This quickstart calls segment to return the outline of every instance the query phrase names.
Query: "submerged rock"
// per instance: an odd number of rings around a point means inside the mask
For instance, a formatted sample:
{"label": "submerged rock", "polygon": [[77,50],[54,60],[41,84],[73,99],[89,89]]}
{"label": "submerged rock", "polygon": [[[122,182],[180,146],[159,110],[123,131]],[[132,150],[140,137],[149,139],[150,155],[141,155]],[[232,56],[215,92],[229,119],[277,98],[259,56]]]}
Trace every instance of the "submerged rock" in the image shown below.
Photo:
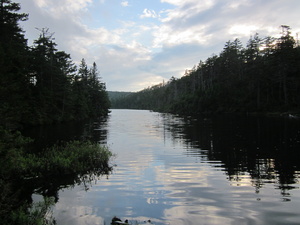
{"label": "submerged rock", "polygon": [[126,224],[124,225],[128,224],[128,220],[125,220],[123,223],[121,219],[115,216],[115,217],[112,218],[112,220],[111,225],[113,225]]}

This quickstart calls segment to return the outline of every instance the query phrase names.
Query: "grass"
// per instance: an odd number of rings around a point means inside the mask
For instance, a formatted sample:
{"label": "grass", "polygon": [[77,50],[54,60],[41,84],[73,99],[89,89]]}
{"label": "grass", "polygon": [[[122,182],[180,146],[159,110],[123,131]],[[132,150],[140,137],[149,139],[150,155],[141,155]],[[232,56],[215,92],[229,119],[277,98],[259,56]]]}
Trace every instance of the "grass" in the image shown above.
{"label": "grass", "polygon": [[57,145],[47,149],[39,154],[31,154],[25,159],[24,166],[25,170],[24,170],[26,178],[35,177],[42,177],[57,176],[73,174],[80,174],[90,173],[101,174],[104,172],[111,170],[111,168],[109,165],[109,160],[113,155],[106,146],[100,146],[99,144],[93,143],[89,141],[82,142],[78,141],[72,141],[59,146]]}
{"label": "grass", "polygon": [[72,141],[59,145],[55,145],[49,148],[43,150],[39,153],[28,153],[27,148],[32,140],[22,136],[20,132],[10,132],[0,127],[0,187],[1,191],[0,202],[0,224],[54,224],[53,219],[47,215],[50,206],[56,202],[49,198],[45,198],[43,203],[34,204],[23,198],[24,191],[22,185],[24,181],[33,180],[32,182],[44,180],[38,184],[48,183],[49,180],[58,177],[63,178],[70,175],[84,182],[92,177],[108,174],[113,169],[109,164],[109,160],[113,155],[108,147],[87,141]]}

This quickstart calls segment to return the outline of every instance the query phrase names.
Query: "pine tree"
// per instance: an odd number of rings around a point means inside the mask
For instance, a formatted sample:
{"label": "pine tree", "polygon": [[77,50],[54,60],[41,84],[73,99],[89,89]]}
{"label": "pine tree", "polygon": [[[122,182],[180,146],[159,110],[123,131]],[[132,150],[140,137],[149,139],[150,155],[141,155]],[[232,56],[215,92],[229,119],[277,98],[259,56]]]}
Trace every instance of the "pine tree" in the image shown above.
{"label": "pine tree", "polygon": [[27,103],[30,96],[30,83],[28,73],[28,54],[27,41],[24,36],[24,33],[20,27],[18,22],[27,20],[28,16],[29,15],[17,13],[20,9],[20,4],[11,2],[10,0],[1,0],[0,3],[0,103],[0,112],[1,124],[5,126],[15,126],[28,118],[28,114],[30,109]]}

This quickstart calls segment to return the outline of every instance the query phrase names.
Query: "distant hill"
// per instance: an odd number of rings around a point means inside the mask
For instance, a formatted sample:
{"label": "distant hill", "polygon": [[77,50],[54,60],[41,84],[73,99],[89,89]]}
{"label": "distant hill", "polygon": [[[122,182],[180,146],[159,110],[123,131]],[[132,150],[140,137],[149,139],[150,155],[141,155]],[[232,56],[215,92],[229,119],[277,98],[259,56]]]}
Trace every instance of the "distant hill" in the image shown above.
{"label": "distant hill", "polygon": [[115,100],[121,98],[123,98],[135,92],[127,92],[111,91],[107,91],[108,95],[110,101]]}
{"label": "distant hill", "polygon": [[110,100],[111,104],[111,108],[123,108],[123,107],[119,105],[123,105],[120,103],[122,102],[129,96],[134,93],[136,92],[129,92],[113,91],[107,91],[109,100]]}

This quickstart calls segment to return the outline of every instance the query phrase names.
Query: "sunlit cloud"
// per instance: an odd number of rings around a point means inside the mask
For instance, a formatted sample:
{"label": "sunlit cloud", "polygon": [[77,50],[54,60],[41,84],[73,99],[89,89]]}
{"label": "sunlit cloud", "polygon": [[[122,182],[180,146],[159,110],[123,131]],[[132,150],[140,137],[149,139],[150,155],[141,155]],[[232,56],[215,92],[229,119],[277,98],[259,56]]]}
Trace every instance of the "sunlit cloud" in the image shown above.
{"label": "sunlit cloud", "polygon": [[162,18],[162,22],[173,22],[176,24],[180,19],[181,21],[182,22],[187,22],[188,19],[194,16],[211,8],[215,5],[215,0],[197,1],[199,0],[190,0],[186,1],[178,0],[172,1],[174,0],[168,0],[167,3],[173,2],[172,4],[179,6],[173,9],[166,10],[165,12],[167,16],[164,18]]}
{"label": "sunlit cloud", "polygon": [[139,17],[144,18],[158,18],[159,17],[155,11],[154,10],[144,9],[143,12],[143,14]]}
{"label": "sunlit cloud", "polygon": [[160,2],[167,3],[178,6],[191,1],[192,0],[160,0],[162,1]]}
{"label": "sunlit cloud", "polygon": [[146,74],[145,78],[144,78],[140,80],[135,82],[135,85],[139,87],[140,89],[141,90],[145,88],[147,88],[154,85],[161,83],[165,80],[164,79],[162,76],[159,76],[152,74],[149,73],[148,75]]}
{"label": "sunlit cloud", "polygon": [[243,36],[249,37],[254,34],[255,34],[255,33],[259,28],[258,26],[252,25],[247,25],[237,24],[239,25],[234,25],[230,28],[228,32],[230,32],[228,33],[232,35]]}
{"label": "sunlit cloud", "polygon": [[280,35],[280,24],[291,25],[293,35],[300,31],[300,22],[297,17],[300,1],[294,0],[284,4],[279,0],[268,1],[246,0],[237,1],[233,0],[224,1],[220,0],[153,0],[137,4],[133,1],[123,0],[116,4],[112,1],[100,0],[63,0],[59,1],[47,0],[15,0],[21,3],[22,12],[29,13],[29,21],[21,23],[31,44],[38,36],[39,32],[35,28],[47,28],[53,33],[59,49],[70,53],[75,62],[79,62],[84,57],[89,64],[95,61],[101,68],[103,78],[110,90],[126,90],[139,91],[140,87],[148,77],[154,81],[153,77],[161,77],[167,80],[172,76],[178,77],[184,74],[184,69],[189,69],[194,65],[210,56],[214,53],[218,54],[222,49],[226,41],[239,37],[244,45],[250,37],[256,33],[263,37]]}
{"label": "sunlit cloud", "polygon": [[159,48],[165,46],[163,45],[169,46],[173,46],[192,43],[198,43],[204,45],[210,40],[210,35],[205,34],[205,26],[200,26],[192,29],[180,30],[174,30],[170,27],[166,25],[167,26],[160,26],[154,33],[155,38],[153,41],[153,47],[155,48]]}

